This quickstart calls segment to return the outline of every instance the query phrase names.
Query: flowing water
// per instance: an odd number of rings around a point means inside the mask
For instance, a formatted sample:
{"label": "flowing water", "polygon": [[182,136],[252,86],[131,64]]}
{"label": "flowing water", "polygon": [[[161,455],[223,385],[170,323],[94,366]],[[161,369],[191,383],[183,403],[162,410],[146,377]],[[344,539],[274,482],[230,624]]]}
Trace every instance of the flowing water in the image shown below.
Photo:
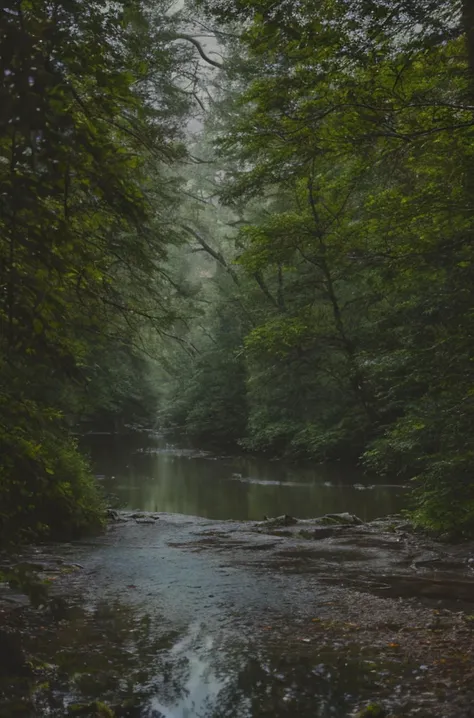
{"label": "flowing water", "polygon": [[303,518],[307,518],[329,513],[350,511],[365,521],[397,512],[407,504],[407,487],[391,484],[379,479],[365,476],[354,468],[336,464],[325,466],[307,462],[298,464],[244,456],[222,456],[174,443],[167,438],[144,433],[128,436],[88,436],[88,442],[96,470],[106,490],[121,508],[184,514],[215,519],[260,520],[265,516],[276,516],[286,514]]}
{"label": "flowing water", "polygon": [[[152,434],[139,433],[128,436],[87,436],[86,441],[98,477],[114,505],[135,512],[160,512],[156,520],[135,518],[111,526],[104,536],[66,545],[38,549],[34,559],[51,576],[55,560],[66,598],[52,631],[40,615],[29,650],[51,668],[51,679],[40,686],[22,685],[24,713],[0,701],[0,716],[72,716],[74,704],[79,704],[78,715],[97,715],[83,706],[93,700],[106,701],[122,718],[311,718],[345,718],[358,702],[370,699],[375,679],[390,670],[399,682],[408,668],[396,661],[387,666],[350,637],[334,641],[322,626],[334,624],[336,603],[344,622],[356,605],[341,586],[341,576],[350,584],[367,574],[367,565],[374,561],[391,571],[402,559],[396,539],[380,551],[366,535],[363,545],[327,546],[313,540],[311,551],[286,538],[253,533],[255,525],[243,522],[287,513],[302,518],[349,510],[365,521],[399,511],[407,502],[407,489],[370,478],[342,466],[299,465],[244,456],[219,455],[191,448]],[[63,578],[63,565],[80,566]]]}

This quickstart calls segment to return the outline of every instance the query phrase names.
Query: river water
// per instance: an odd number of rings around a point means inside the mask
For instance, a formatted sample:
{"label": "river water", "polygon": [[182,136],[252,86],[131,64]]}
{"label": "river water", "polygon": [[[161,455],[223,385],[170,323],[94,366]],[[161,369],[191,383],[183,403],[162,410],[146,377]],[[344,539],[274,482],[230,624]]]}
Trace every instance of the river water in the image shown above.
{"label": "river water", "polygon": [[[103,535],[65,545],[39,547],[29,560],[40,565],[61,599],[53,610],[54,623],[39,614],[27,648],[51,672],[48,681],[19,686],[24,713],[17,713],[18,695],[3,702],[0,689],[0,715],[61,718],[75,713],[92,718],[100,714],[86,705],[98,699],[113,707],[117,718],[346,718],[372,695],[387,674],[402,682],[408,668],[395,657],[385,659],[385,645],[391,641],[379,631],[364,647],[355,637],[363,614],[370,625],[377,610],[379,625],[391,625],[398,620],[398,603],[372,597],[370,607],[363,591],[378,592],[390,588],[387,578],[415,560],[392,533],[380,541],[361,525],[362,533],[317,541],[267,534],[254,522],[284,514],[305,518],[336,512],[352,512],[365,521],[399,511],[407,502],[407,488],[380,481],[338,464],[328,467],[205,452],[154,434],[138,433],[125,436],[88,435],[85,440],[97,475],[113,505],[129,511]],[[404,710],[396,715],[413,715]]]}
{"label": "river water", "polygon": [[96,472],[114,503],[124,509],[176,513],[214,519],[261,520],[265,516],[276,516],[284,514],[305,518],[331,513],[348,511],[354,513],[365,521],[398,512],[407,505],[407,488],[375,477],[367,477],[353,467],[349,467],[336,463],[328,467],[308,462],[299,464],[238,455],[221,455],[192,448],[182,438],[178,444],[169,438],[141,432],[127,436],[88,435],[87,441]]}

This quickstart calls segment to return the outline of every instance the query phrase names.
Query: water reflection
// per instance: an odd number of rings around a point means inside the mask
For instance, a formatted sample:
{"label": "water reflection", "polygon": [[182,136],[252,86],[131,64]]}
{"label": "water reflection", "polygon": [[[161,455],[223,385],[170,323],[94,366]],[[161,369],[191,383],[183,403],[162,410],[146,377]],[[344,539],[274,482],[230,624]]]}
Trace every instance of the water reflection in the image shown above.
{"label": "water reflection", "polygon": [[[300,626],[288,633],[288,624],[281,632],[276,626],[270,635],[260,631],[252,636],[229,634],[225,630],[211,636],[203,624],[184,626],[179,633],[170,630],[162,616],[139,614],[121,601],[111,603],[101,602],[90,608],[78,607],[54,627],[43,627],[36,637],[29,637],[27,647],[36,661],[42,661],[42,674],[10,687],[0,701],[1,715],[8,718],[19,715],[60,717],[67,715],[97,716],[107,714],[95,711],[95,700],[110,707],[117,718],[278,718],[335,718],[343,718],[361,700],[373,693],[375,671],[386,667],[351,642],[323,645],[302,641],[298,633]],[[24,711],[17,713],[19,693]]]}
{"label": "water reflection", "polygon": [[229,456],[219,457],[189,448],[178,448],[163,438],[148,438],[142,434],[128,437],[95,436],[87,439],[97,473],[102,476],[107,492],[115,496],[122,508],[187,514],[215,519],[260,520],[265,515],[274,516],[286,513],[305,518],[330,512],[352,511],[365,520],[397,512],[406,505],[406,492],[403,487],[386,485],[367,479],[355,470],[336,466],[326,467],[308,464],[298,465],[246,456]]}
{"label": "water reflection", "polygon": [[210,715],[219,703],[221,694],[230,680],[229,675],[224,675],[221,666],[212,666],[209,656],[219,655],[215,638],[208,634],[200,626],[196,625],[191,627],[189,632],[174,645],[169,655],[171,661],[186,666],[186,673],[182,676],[183,684],[179,695],[166,696],[163,692],[152,697],[149,708],[162,718],[191,718],[195,716]]}

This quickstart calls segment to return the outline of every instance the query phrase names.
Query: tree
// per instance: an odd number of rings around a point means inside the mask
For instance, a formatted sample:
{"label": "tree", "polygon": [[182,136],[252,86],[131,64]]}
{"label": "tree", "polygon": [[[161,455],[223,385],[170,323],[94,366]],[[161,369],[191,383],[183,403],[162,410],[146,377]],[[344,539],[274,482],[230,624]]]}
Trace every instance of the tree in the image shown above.
{"label": "tree", "polygon": [[1,515],[3,536],[19,529],[33,533],[75,531],[99,520],[98,501],[85,464],[76,452],[64,414],[71,414],[70,402],[84,403],[84,389],[94,372],[98,354],[113,350],[130,353],[143,322],[152,322],[162,330],[170,320],[159,265],[173,236],[166,224],[173,203],[175,183],[165,168],[183,154],[177,122],[187,106],[171,79],[183,56],[161,37],[167,21],[166,10],[144,3],[59,2],[13,0],[1,10],[0,188],[0,326],[0,395]]}
{"label": "tree", "polygon": [[[242,40],[251,62],[258,66],[235,101],[231,121],[217,139],[222,154],[235,168],[227,176],[222,198],[233,207],[277,198],[265,221],[249,222],[239,236],[245,248],[240,261],[249,273],[257,271],[266,281],[277,273],[280,301],[252,331],[246,341],[251,360],[249,387],[283,380],[277,390],[256,391],[254,403],[259,416],[251,431],[273,444],[274,427],[280,425],[284,446],[293,443],[318,453],[347,451],[347,438],[373,468],[412,476],[418,486],[416,520],[440,528],[456,527],[461,532],[472,531],[474,513],[471,451],[466,438],[472,430],[472,281],[472,105],[471,15],[469,3],[362,2],[341,3],[328,0],[317,5],[284,3],[199,3],[222,23],[246,22]],[[292,416],[290,397],[302,396],[307,389],[318,424],[300,401]],[[350,427],[363,425],[362,433],[351,437]],[[298,412],[302,418],[301,431],[295,430]],[[310,366],[305,373],[301,365],[309,357]],[[339,400],[328,388],[338,386]]]}

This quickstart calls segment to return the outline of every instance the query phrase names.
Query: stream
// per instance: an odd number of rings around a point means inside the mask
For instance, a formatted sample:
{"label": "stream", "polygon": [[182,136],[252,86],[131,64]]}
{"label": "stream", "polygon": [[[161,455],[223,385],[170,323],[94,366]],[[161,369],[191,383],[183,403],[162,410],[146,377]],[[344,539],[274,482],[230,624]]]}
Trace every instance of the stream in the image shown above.
{"label": "stream", "polygon": [[[152,435],[140,434],[127,437],[91,436],[87,439],[98,478],[120,511],[103,536],[68,544],[39,546],[23,558],[51,582],[52,603],[29,614],[30,628],[25,638],[26,651],[44,666],[49,680],[25,679],[3,691],[0,707],[1,718],[78,715],[107,716],[96,700],[111,707],[118,718],[341,718],[354,715],[374,700],[388,711],[377,715],[430,718],[454,715],[439,708],[449,704],[459,717],[470,715],[452,697],[454,687],[459,694],[459,670],[456,687],[439,681],[439,653],[448,655],[455,631],[458,651],[468,651],[465,615],[473,613],[474,577],[470,561],[472,546],[455,553],[406,534],[402,521],[383,521],[381,517],[399,511],[408,501],[405,487],[378,482],[340,467],[300,466],[240,456],[217,456]],[[311,517],[342,512],[356,514],[363,522],[352,525],[318,525]],[[304,520],[287,526],[263,519],[286,513]]]}
{"label": "stream", "polygon": [[127,436],[89,435],[87,443],[98,475],[108,494],[113,496],[121,508],[182,514],[214,519],[261,520],[264,515],[277,516],[285,513],[304,518],[335,512],[350,511],[365,521],[398,512],[407,505],[407,487],[390,483],[373,477],[367,478],[353,467],[319,465],[308,462],[297,464],[248,456],[221,456],[185,445],[183,438],[177,446],[167,438],[152,434],[138,434]]}

